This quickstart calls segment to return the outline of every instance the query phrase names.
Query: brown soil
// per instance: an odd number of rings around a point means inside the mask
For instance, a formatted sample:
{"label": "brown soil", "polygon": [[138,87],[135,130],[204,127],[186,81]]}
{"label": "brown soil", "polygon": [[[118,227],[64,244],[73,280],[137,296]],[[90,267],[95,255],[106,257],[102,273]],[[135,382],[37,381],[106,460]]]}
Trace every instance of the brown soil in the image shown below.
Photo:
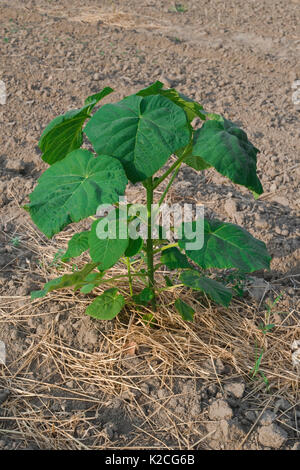
{"label": "brown soil", "polygon": [[[0,449],[95,449],[114,448],[250,449],[273,448],[296,449],[299,444],[300,419],[298,373],[292,362],[292,342],[299,339],[299,178],[300,174],[299,153],[300,112],[292,102],[293,82],[300,79],[299,1],[264,0],[257,2],[189,0],[180,5],[169,0],[127,1],[10,0],[0,2],[0,78],[7,86],[7,102],[0,105],[0,295],[0,339],[8,349],[6,366],[0,364]],[[46,299],[31,301],[28,293],[57,275],[58,267],[53,260],[58,248],[64,248],[74,228],[69,228],[49,242],[34,226],[22,208],[38,177],[47,166],[41,160],[37,142],[44,127],[55,116],[82,105],[86,97],[108,85],[117,90],[103,102],[116,101],[158,79],[202,103],[207,111],[217,112],[240,124],[259,150],[258,170],[265,192],[256,202],[250,193],[210,170],[198,174],[187,166],[182,170],[170,194],[170,201],[191,200],[204,203],[207,214],[242,225],[266,243],[273,258],[270,272],[255,274],[249,298],[235,301],[228,311],[193,298],[197,311],[195,325],[183,324],[174,311],[171,297],[164,297],[156,330],[142,325],[137,312],[127,309],[113,323],[97,322],[83,315],[89,299],[69,292],[49,295]],[[258,327],[267,312],[266,303],[275,299],[281,292],[282,296],[273,308],[270,320],[277,327],[264,337]],[[251,380],[251,371],[256,359],[256,348],[265,350],[260,369],[269,382],[268,390],[261,374]],[[138,189],[130,187],[127,195],[133,201],[140,197]]]}

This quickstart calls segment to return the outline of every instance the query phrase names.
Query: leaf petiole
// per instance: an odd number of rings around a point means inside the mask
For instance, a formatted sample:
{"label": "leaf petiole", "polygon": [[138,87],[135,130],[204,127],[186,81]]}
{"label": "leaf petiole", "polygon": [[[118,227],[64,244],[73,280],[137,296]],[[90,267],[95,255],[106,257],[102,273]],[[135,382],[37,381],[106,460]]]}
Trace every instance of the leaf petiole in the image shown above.
{"label": "leaf petiole", "polygon": [[162,195],[158,203],[158,204],[160,207],[165,198],[170,188],[170,187],[175,179],[180,169],[182,162],[180,162],[175,169],[175,170]]}
{"label": "leaf petiole", "polygon": [[174,243],[162,246],[161,247],[156,249],[153,253],[156,254],[162,251],[169,249],[169,248],[178,247],[178,242],[176,242]]}
{"label": "leaf petiole", "polygon": [[153,190],[155,190],[169,175],[171,173],[176,169],[178,165],[182,163],[184,159],[189,152],[190,151],[191,141],[185,148],[180,158],[177,159],[164,174],[153,183]]}

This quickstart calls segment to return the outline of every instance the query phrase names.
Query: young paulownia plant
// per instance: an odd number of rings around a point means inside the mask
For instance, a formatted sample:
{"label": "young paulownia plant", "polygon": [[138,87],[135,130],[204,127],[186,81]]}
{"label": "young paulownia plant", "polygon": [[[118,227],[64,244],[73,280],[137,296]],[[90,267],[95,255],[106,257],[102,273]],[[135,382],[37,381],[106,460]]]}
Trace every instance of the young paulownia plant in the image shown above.
{"label": "young paulownia plant", "polygon": [[[240,275],[269,267],[270,257],[263,242],[256,239],[243,228],[234,224],[203,218],[203,244],[197,249],[191,246],[194,240],[190,234],[196,233],[196,220],[181,223],[181,238],[167,240],[162,226],[158,225],[158,235],[154,240],[152,229],[152,208],[154,191],[169,177],[168,183],[156,206],[160,207],[181,166],[185,164],[199,171],[212,167],[235,183],[246,187],[256,196],[264,192],[256,171],[258,149],[250,143],[245,132],[230,121],[219,115],[206,113],[200,104],[184,96],[174,89],[164,89],[162,82],[156,82],[150,86],[113,104],[105,104],[92,115],[95,105],[114,90],[106,86],[101,92],[87,98],[82,108],[69,111],[51,121],[44,131],[39,142],[43,160],[50,165],[39,179],[36,187],[30,195],[30,203],[25,206],[38,228],[49,238],[63,230],[69,224],[91,217],[90,229],[73,235],[61,260],[66,262],[88,250],[91,261],[82,269],[47,282],[42,290],[32,292],[32,298],[42,297],[54,289],[72,288],[88,294],[97,286],[107,284],[108,289],[93,300],[86,310],[87,314],[100,319],[113,319],[125,305],[125,297],[118,292],[117,281],[122,275],[107,277],[105,273],[119,261],[126,263],[129,286],[129,299],[139,305],[150,305],[155,312],[157,293],[165,289],[175,290],[177,284],[206,294],[219,305],[228,306],[233,296],[233,290],[225,284],[205,275],[205,271],[211,268],[222,269],[234,269]],[[144,186],[147,200],[145,222],[146,236],[132,237],[128,228],[131,222],[137,227],[142,227],[142,219],[139,213],[124,212],[119,198],[124,196],[128,179],[132,184],[140,183]],[[191,306],[177,298],[174,306],[185,320],[193,321],[194,311]],[[166,286],[156,286],[155,271],[163,265],[176,273],[172,278],[165,276]],[[172,155],[175,160],[163,174],[154,178],[155,173],[163,167]],[[134,278],[142,279],[146,287],[135,295]],[[84,133],[94,147],[94,153],[82,148]],[[202,128],[195,130],[192,124],[196,117],[203,121]],[[104,205],[115,208],[99,215],[96,210]],[[113,213],[116,221],[113,236],[109,228]],[[99,223],[107,233],[106,237],[99,236]],[[128,223],[124,232],[124,220]],[[123,231],[119,230],[122,223]]]}

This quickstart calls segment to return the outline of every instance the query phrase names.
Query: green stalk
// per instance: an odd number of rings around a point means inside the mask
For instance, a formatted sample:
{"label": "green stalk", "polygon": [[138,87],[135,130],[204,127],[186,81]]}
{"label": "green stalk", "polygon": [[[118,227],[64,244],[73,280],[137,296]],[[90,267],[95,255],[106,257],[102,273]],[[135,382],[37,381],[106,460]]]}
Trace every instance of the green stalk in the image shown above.
{"label": "green stalk", "polygon": [[130,261],[129,257],[126,257],[125,259],[127,267],[128,277],[129,283],[130,295],[132,296],[133,294],[132,281],[131,268]]}
{"label": "green stalk", "polygon": [[153,190],[155,190],[161,183],[164,179],[168,177],[171,172],[181,163],[182,163],[184,159],[191,149],[191,141],[186,147],[182,154],[171,166],[164,174],[153,183]]}
{"label": "green stalk", "polygon": [[177,247],[178,246],[178,242],[173,242],[175,243],[168,244],[156,249],[154,252],[154,254],[161,252],[165,250],[173,247]]}
{"label": "green stalk", "polygon": [[182,162],[180,162],[177,166],[165,189],[159,201],[158,205],[161,206],[162,203],[166,196],[169,189],[172,184],[178,173]]}
{"label": "green stalk", "polygon": [[[123,278],[128,278],[128,274],[122,274],[124,275],[120,275],[114,276],[110,278],[103,279],[102,278],[101,283],[104,283],[112,281]],[[146,274],[138,273],[131,273],[131,277],[136,276],[134,277],[139,277],[146,276]]]}
{"label": "green stalk", "polygon": [[152,232],[151,227],[152,229],[151,222],[151,207],[153,203],[153,185],[152,176],[145,181],[145,185],[147,194],[147,241],[146,245],[147,265],[147,273],[148,277],[149,287],[154,293],[154,297],[151,302],[153,310],[156,311],[155,289],[154,274],[154,263],[153,256],[154,258],[153,247]]}

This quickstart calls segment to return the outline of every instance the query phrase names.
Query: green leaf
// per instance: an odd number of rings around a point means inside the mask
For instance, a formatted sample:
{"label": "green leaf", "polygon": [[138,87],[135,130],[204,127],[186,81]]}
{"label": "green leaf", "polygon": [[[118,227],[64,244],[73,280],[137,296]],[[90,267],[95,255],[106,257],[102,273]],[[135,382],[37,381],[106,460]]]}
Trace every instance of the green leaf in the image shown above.
{"label": "green leaf", "polygon": [[85,101],[85,105],[89,104],[91,108],[91,109],[101,100],[105,97],[107,96],[114,91],[111,87],[105,87],[105,88],[100,91],[102,92],[99,92],[88,97]]}
{"label": "green leaf", "polygon": [[44,297],[50,292],[54,290],[75,286],[79,284],[78,289],[82,283],[83,284],[90,272],[96,267],[96,263],[89,263],[81,270],[75,272],[71,274],[66,274],[50,281],[45,284],[43,289],[38,291],[31,291],[31,297],[32,299]]}
{"label": "green leaf", "polygon": [[85,284],[80,290],[80,292],[85,294],[89,293],[96,287],[95,284],[89,283],[90,284]]}
{"label": "green leaf", "polygon": [[79,289],[80,287],[80,292],[84,293],[88,293],[92,291],[95,287],[99,286],[102,282],[103,277],[105,273],[106,272],[102,272],[100,273],[91,273],[86,276],[83,281],[80,281],[74,285],[74,290]]}
{"label": "green leaf", "polygon": [[90,96],[85,101],[85,106],[79,109],[71,110],[62,115],[56,117],[49,123],[43,132],[39,142],[39,147],[43,153],[42,158],[44,161],[51,165],[56,162],[62,160],[72,151],[81,147],[83,140],[82,128],[86,119],[90,117],[90,113],[95,105],[102,99],[113,91],[110,87],[106,87],[100,92]]}
{"label": "green leaf", "polygon": [[180,279],[184,285],[192,289],[201,291],[206,293],[213,300],[217,303],[226,307],[229,305],[232,298],[232,291],[226,287],[222,284],[216,281],[206,277],[202,275],[198,272],[194,270],[188,270],[181,273]]}
{"label": "green leaf", "polygon": [[195,310],[190,306],[179,298],[177,300],[176,298],[175,305],[174,303],[176,309],[179,313],[183,319],[183,320],[188,321],[193,321],[194,319]]}
{"label": "green leaf", "polygon": [[141,96],[144,97],[154,95],[159,95],[162,90],[164,86],[163,82],[157,81],[152,84],[136,93],[137,96]]}
{"label": "green leaf", "polygon": [[93,283],[98,282],[98,280],[102,279],[104,272],[100,273],[101,274],[92,272],[85,277],[84,281],[89,283]]}
{"label": "green leaf", "polygon": [[253,370],[252,377],[255,377],[258,371],[259,371],[260,365],[263,355],[264,351],[262,350],[260,354],[255,363],[254,368],[250,371],[252,372]]}
{"label": "green leaf", "polygon": [[56,162],[64,159],[68,154],[82,145],[83,141],[82,127],[85,121],[89,117],[90,105],[87,105],[82,108],[69,111],[63,115],[57,117],[51,121],[45,129],[38,144],[42,152],[42,159],[46,162],[51,165]]}
{"label": "green leaf", "polygon": [[207,169],[211,167],[211,165],[203,160],[200,156],[194,155],[187,155],[187,156],[183,161],[184,163],[198,171],[201,171]]}
{"label": "green leaf", "polygon": [[258,328],[265,334],[276,326],[275,324],[271,324],[263,325],[265,324],[260,324],[260,326]]}
{"label": "green leaf", "polygon": [[195,117],[199,117],[203,120],[207,119],[206,118],[202,111],[203,109],[202,105],[192,100],[174,89],[169,89],[167,90],[162,90],[161,94],[169,99],[179,106],[185,111],[190,123]]}
{"label": "green leaf", "polygon": [[142,318],[143,323],[147,326],[150,326],[152,328],[156,326],[157,321],[154,316],[154,315],[150,313],[147,313],[143,315]]}
{"label": "green leaf", "polygon": [[76,257],[80,255],[84,252],[88,250],[89,247],[88,242],[89,231],[84,231],[80,233],[76,233],[71,239],[68,244],[68,248],[66,252],[61,256],[61,260],[63,261],[67,261],[71,258]]}
{"label": "green leaf", "polygon": [[202,110],[203,110],[203,106],[182,94],[173,88],[168,89],[164,90],[163,87],[164,85],[159,80],[148,87],[138,92],[136,96],[142,96],[144,97],[154,95],[160,95],[166,97],[178,106],[182,108],[186,113],[189,123],[196,117],[200,117],[204,121],[206,118]]}
{"label": "green leaf", "polygon": [[106,155],[101,155],[96,157],[86,150],[78,149],[71,153],[62,161],[56,163],[45,171],[39,179],[38,184],[30,196],[30,203],[27,207],[33,220],[40,230],[49,238],[60,231],[68,224],[85,218],[95,213],[100,204],[110,204],[118,201],[119,196],[124,194],[127,179],[121,164],[118,160]]}
{"label": "green leaf", "polygon": [[179,251],[177,247],[172,247],[162,251],[160,262],[164,264],[171,270],[177,269],[180,268],[190,268],[191,266],[188,261],[188,260],[184,254]]}
{"label": "green leaf", "polygon": [[[231,223],[227,223],[217,220],[210,220],[204,219],[204,246],[199,250],[186,250],[186,244],[195,241],[195,239],[186,239],[183,232],[183,238],[178,241],[180,247],[185,250],[187,256],[204,269],[213,268],[236,268],[243,272],[250,272],[262,269],[269,269],[270,265],[270,257],[267,251],[265,243],[255,238],[243,228]],[[196,228],[195,222],[186,222],[183,227],[189,228],[195,232]]]}
{"label": "green leaf", "polygon": [[103,293],[94,300],[87,308],[85,313],[89,315],[94,318],[102,320],[111,320],[116,317],[125,305],[125,300],[123,296],[118,293],[118,288],[110,288]]}
{"label": "green leaf", "polygon": [[210,113],[206,111],[203,111],[206,116],[207,119],[213,120],[221,122],[225,121],[224,120],[223,116],[220,115],[215,113]]}
{"label": "green leaf", "polygon": [[174,285],[172,281],[169,276],[165,275],[164,277],[166,284],[167,287],[170,287]]}
{"label": "green leaf", "polygon": [[99,109],[90,120],[84,130],[87,136],[92,143],[97,153],[104,153],[120,159],[130,180],[134,183],[142,181],[151,176],[166,163],[170,155],[186,145],[190,139],[190,129],[184,112],[168,99],[161,96],[153,96],[143,97],[132,95],[115,104],[106,104]]}
{"label": "green leaf", "polygon": [[140,293],[136,295],[133,295],[132,298],[136,304],[137,303],[138,305],[142,305],[146,306],[154,297],[154,294],[152,289],[148,287],[145,287]]}
{"label": "green leaf", "polygon": [[[128,246],[129,241],[128,238],[119,238],[119,219],[118,217],[119,211],[112,211],[104,218],[100,220],[96,220],[92,225],[89,237],[90,256],[94,262],[98,264],[98,268],[104,270],[108,269],[114,265],[124,253]],[[99,231],[102,224],[103,228],[103,231],[107,233],[107,238],[99,238]]]}
{"label": "green leaf", "polygon": [[62,261],[62,258],[64,254],[64,250],[60,249],[55,253],[55,254],[52,261],[49,266],[51,267],[53,266],[58,267],[60,265],[60,261]]}
{"label": "green leaf", "polygon": [[128,246],[125,251],[125,256],[128,257],[132,257],[139,253],[142,248],[143,244],[143,239],[140,237],[136,239],[133,239],[129,238],[129,242]]}
{"label": "green leaf", "polygon": [[187,151],[187,147],[184,148],[177,151],[177,157],[179,158],[183,155],[184,151],[187,154],[183,161],[184,163],[198,171],[201,171],[211,167],[211,164],[208,163],[203,160],[200,156],[192,154],[193,150],[193,146],[195,141],[195,132],[193,135],[193,139],[190,143],[188,149],[188,153]]}
{"label": "green leaf", "polygon": [[192,155],[199,156],[206,162],[214,167],[218,172],[227,177],[235,183],[242,185],[258,194],[263,194],[263,189],[261,183],[256,174],[256,166],[257,160],[256,156],[259,150],[250,143],[245,132],[239,128],[234,123],[224,118],[218,121],[214,120],[206,121],[201,128],[195,132]]}

